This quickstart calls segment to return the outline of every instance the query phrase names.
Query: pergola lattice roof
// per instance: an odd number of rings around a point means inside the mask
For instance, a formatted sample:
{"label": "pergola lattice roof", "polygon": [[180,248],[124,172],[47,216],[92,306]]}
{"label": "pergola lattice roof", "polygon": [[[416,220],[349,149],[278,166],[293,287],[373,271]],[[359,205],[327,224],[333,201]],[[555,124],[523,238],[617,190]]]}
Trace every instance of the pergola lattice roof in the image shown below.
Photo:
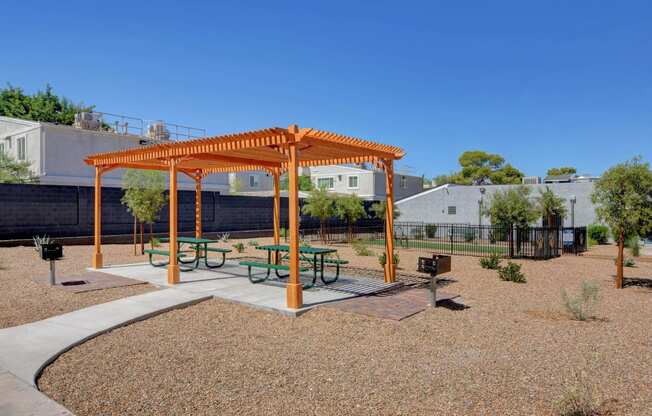
{"label": "pergola lattice roof", "polygon": [[375,143],[370,141],[309,128],[273,128],[172,143],[163,143],[119,151],[102,153],[89,156],[85,159],[86,163],[93,166],[131,167],[141,169],[168,170],[167,159],[179,158],[178,168],[182,171],[199,171],[206,173],[232,172],[243,170],[261,170],[275,168],[285,169],[287,165],[286,143],[296,142],[300,154],[299,167],[353,163],[374,162],[384,159],[396,160],[404,157],[404,151],[399,147]]}

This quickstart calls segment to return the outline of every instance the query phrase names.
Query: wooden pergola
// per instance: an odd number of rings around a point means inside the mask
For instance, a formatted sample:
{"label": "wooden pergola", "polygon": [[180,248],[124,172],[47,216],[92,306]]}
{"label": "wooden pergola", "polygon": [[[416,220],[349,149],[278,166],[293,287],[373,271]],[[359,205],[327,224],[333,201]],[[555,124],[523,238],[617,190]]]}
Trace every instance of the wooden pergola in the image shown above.
{"label": "wooden pergola", "polygon": [[180,142],[158,144],[120,151],[90,155],[84,161],[95,168],[94,253],[92,263],[93,268],[101,268],[103,264],[101,245],[101,178],[104,173],[117,168],[127,168],[169,171],[169,249],[168,282],[173,285],[179,282],[179,267],[177,257],[178,222],[177,173],[185,174],[195,181],[196,212],[195,237],[200,238],[202,234],[201,213],[201,183],[204,176],[214,173],[224,173],[253,170],[267,171],[273,176],[274,190],[274,244],[280,244],[280,175],[287,172],[289,183],[289,260],[290,274],[287,286],[287,307],[297,309],[302,306],[302,287],[299,277],[299,224],[298,167],[305,167],[357,163],[372,163],[386,173],[386,263],[384,273],[386,283],[395,281],[393,238],[394,176],[393,161],[403,157],[405,152],[401,148],[309,128],[300,128],[296,125],[291,125],[287,128],[274,128]]}

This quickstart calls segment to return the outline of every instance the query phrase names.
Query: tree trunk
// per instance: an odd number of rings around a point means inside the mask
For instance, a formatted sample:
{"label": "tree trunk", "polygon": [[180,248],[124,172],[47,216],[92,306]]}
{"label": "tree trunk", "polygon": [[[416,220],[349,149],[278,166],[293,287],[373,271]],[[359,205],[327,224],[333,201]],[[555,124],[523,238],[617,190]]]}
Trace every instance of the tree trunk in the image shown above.
{"label": "tree trunk", "polygon": [[[153,223],[150,223],[149,226],[149,237],[150,245],[152,244],[153,236]],[[155,247],[151,247],[152,249]]]}
{"label": "tree trunk", "polygon": [[144,223],[141,222],[140,225],[140,241],[141,251],[141,255],[144,255]]}
{"label": "tree trunk", "polygon": [[133,232],[133,242],[134,254],[136,257],[137,253],[137,222],[136,217],[134,217]]}
{"label": "tree trunk", "polygon": [[617,272],[615,286],[616,288],[621,289],[623,286],[623,279],[624,269],[623,271],[624,263],[624,233],[625,232],[621,231],[618,241],[618,245],[617,268]]}

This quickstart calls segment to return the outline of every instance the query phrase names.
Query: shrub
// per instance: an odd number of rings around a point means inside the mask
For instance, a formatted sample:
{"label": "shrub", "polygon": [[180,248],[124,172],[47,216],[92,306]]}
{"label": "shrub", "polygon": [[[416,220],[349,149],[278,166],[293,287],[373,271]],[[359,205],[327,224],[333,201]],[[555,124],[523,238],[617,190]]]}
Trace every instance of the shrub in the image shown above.
{"label": "shrub", "polygon": [[373,254],[368,248],[366,244],[361,240],[354,240],[351,245],[353,250],[357,256],[370,256]]}
{"label": "shrub", "polygon": [[252,247],[257,247],[259,246],[259,242],[255,240],[253,240],[248,242],[248,245]]}
{"label": "shrub", "polygon": [[566,388],[560,399],[555,404],[556,413],[560,416],[593,416],[598,415],[598,405],[594,397],[593,386],[582,376],[576,374],[574,383]]}
{"label": "shrub", "polygon": [[464,238],[465,242],[472,242],[474,241],[476,237],[475,232],[472,228],[466,228],[464,234]]}
{"label": "shrub", "polygon": [[577,320],[584,321],[592,316],[591,313],[594,307],[600,301],[600,287],[598,282],[593,282],[582,280],[580,293],[573,297],[569,296],[567,292],[562,288],[562,298],[563,304],[567,311]]}
{"label": "shrub", "polygon": [[218,240],[223,243],[227,243],[229,241],[230,233],[223,233],[219,235],[218,236]]}
{"label": "shrub", "polygon": [[[382,253],[382,254],[378,256],[378,260],[380,265],[384,267],[386,263],[386,253]],[[394,253],[393,256],[394,264],[397,268],[398,267],[400,260],[398,253]]]}
{"label": "shrub", "polygon": [[598,244],[597,241],[590,237],[587,238],[587,243],[589,248]]}
{"label": "shrub", "polygon": [[426,237],[431,239],[436,237],[437,227],[437,225],[433,224],[427,224],[426,223],[425,228]]}
{"label": "shrub", "polygon": [[606,244],[608,241],[609,233],[609,229],[606,225],[598,224],[591,224],[587,226],[587,237],[593,240],[599,244]]}
{"label": "shrub", "polygon": [[498,274],[500,279],[504,281],[509,281],[517,283],[526,283],[526,277],[521,271],[521,265],[514,263],[510,261],[507,265],[498,269]]}
{"label": "shrub", "polygon": [[640,255],[640,241],[639,236],[635,235],[630,237],[629,237],[625,243],[625,246],[630,249],[631,255],[634,257],[639,257]]}
{"label": "shrub", "polygon": [[244,252],[245,248],[244,244],[241,242],[237,242],[239,243],[233,244],[233,248],[239,253],[240,253]]}
{"label": "shrub", "polygon": [[500,269],[501,258],[498,254],[494,253],[493,253],[488,257],[486,257],[480,258],[480,263],[481,267],[485,269],[496,270]]}

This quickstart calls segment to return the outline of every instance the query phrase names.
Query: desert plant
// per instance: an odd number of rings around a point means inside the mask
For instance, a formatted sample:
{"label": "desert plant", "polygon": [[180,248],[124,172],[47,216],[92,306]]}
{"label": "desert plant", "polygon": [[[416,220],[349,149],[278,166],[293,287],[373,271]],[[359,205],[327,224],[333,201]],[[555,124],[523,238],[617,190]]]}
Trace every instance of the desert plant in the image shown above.
{"label": "desert plant", "polygon": [[221,233],[223,234],[218,234],[218,240],[223,243],[227,243],[229,241],[230,233]]}
{"label": "desert plant", "polygon": [[237,242],[239,243],[233,244],[233,248],[235,249],[237,253],[241,253],[244,252],[245,248],[244,244],[241,242]]}
{"label": "desert plant", "polygon": [[46,235],[42,236],[41,236],[35,235],[37,236],[33,236],[33,240],[35,249],[35,251],[40,253],[41,247],[41,245],[45,244],[46,245],[51,243],[52,241],[50,237]]}
{"label": "desert plant", "polygon": [[151,237],[150,240],[150,245],[152,249],[154,249],[161,246],[161,240],[155,237]]}
{"label": "desert plant", "polygon": [[640,255],[640,239],[638,235],[634,235],[630,237],[629,237],[625,243],[625,246],[630,249],[631,255],[634,257],[639,257]]}
{"label": "desert plant", "polygon": [[480,258],[480,263],[481,267],[485,269],[496,270],[500,269],[501,258],[498,254],[494,253],[493,253],[488,257],[486,257]]}
{"label": "desert plant", "polygon": [[437,229],[437,225],[433,224],[426,224],[425,226],[425,230],[427,238],[435,238],[436,236]]}
{"label": "desert plant", "polygon": [[[378,260],[380,265],[383,267],[385,266],[387,260],[386,253],[383,252],[382,254],[378,256]],[[397,268],[398,267],[400,260],[398,253],[394,253],[393,256],[394,264]]]}
{"label": "desert plant", "polygon": [[600,287],[598,282],[582,280],[580,291],[576,296],[571,297],[563,288],[561,292],[563,304],[565,308],[575,320],[584,321],[592,316],[591,314],[593,309],[600,299]]}
{"label": "desert plant", "polygon": [[521,271],[521,265],[508,261],[507,265],[498,269],[498,275],[501,280],[505,281],[509,281],[517,283],[526,283],[527,281],[526,277]]}
{"label": "desert plant", "polygon": [[559,400],[555,401],[555,410],[559,416],[594,416],[598,415],[598,404],[594,397],[594,389],[591,383],[582,375],[575,373],[573,383],[568,385]]}
{"label": "desert plant", "polygon": [[587,236],[589,240],[593,240],[598,244],[606,244],[608,241],[609,233],[609,229],[606,225],[598,224],[591,224],[587,226]]}
{"label": "desert plant", "polygon": [[[631,267],[636,267],[636,263],[635,263],[634,259],[630,258],[625,258],[623,261],[623,266],[633,268]],[[614,259],[614,264],[618,264],[618,258]]]}
{"label": "desert plant", "polygon": [[367,246],[363,241],[358,239],[359,240],[354,240],[351,244],[353,250],[357,256],[369,256],[373,255],[373,251],[369,250]]}
{"label": "desert plant", "polygon": [[259,242],[255,240],[252,240],[248,242],[248,245],[252,247],[257,247],[259,246]]}

